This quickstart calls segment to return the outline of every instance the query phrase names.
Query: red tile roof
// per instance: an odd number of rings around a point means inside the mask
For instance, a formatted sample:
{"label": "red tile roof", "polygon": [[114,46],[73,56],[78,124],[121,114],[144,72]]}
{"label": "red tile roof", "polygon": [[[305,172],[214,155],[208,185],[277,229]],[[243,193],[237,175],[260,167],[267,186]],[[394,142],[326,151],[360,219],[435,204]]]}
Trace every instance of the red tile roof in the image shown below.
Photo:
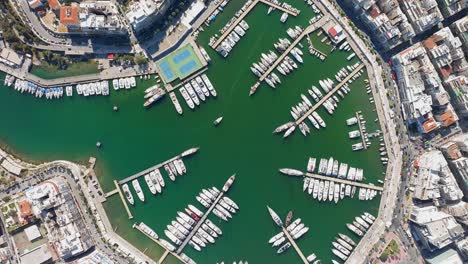
{"label": "red tile roof", "polygon": [[59,0],[48,0],[49,7],[52,9],[58,9],[56,8],[60,7],[60,5],[58,1]]}
{"label": "red tile roof", "polygon": [[329,34],[333,37],[335,37],[337,34],[337,32],[335,28],[333,27],[331,27],[328,31]]}
{"label": "red tile roof", "polygon": [[446,112],[440,115],[440,119],[441,119],[444,125],[445,126],[447,127],[453,124],[457,121],[455,116],[453,112],[451,110],[447,110]]}
{"label": "red tile roof", "polygon": [[62,24],[71,25],[76,25],[80,22],[79,21],[78,7],[66,6],[62,6],[60,9],[60,21]]}
{"label": "red tile roof", "polygon": [[429,37],[429,38],[423,41],[423,45],[429,50],[430,50],[437,46],[437,44],[433,38],[431,37]]}
{"label": "red tile roof", "polygon": [[376,5],[373,5],[370,10],[369,13],[369,15],[373,18],[375,18],[380,15],[380,11]]}
{"label": "red tile roof", "polygon": [[432,131],[438,127],[437,123],[434,119],[434,118],[431,117],[424,121],[422,125],[425,133],[428,133]]}
{"label": "red tile roof", "polygon": [[32,215],[31,206],[31,204],[27,201],[22,201],[18,203],[18,205],[20,209],[20,214],[21,218],[27,218],[27,217]]}

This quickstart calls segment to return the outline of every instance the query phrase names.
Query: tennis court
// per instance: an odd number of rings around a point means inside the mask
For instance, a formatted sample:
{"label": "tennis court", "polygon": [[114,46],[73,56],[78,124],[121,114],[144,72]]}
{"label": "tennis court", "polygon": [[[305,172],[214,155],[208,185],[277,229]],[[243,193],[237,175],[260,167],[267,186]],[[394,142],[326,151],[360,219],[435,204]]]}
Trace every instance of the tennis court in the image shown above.
{"label": "tennis court", "polygon": [[177,79],[183,79],[190,75],[194,72],[198,70],[203,67],[202,63],[196,54],[193,47],[189,43],[181,48],[171,53],[162,59],[157,62],[157,66],[162,77],[167,84]]}

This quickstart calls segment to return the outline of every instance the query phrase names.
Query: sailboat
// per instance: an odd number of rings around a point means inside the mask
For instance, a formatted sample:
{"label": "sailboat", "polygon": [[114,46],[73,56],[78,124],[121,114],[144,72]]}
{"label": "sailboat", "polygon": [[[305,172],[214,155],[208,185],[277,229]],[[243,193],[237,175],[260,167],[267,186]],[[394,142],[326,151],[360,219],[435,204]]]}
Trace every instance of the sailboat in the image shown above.
{"label": "sailboat", "polygon": [[268,205],[267,207],[269,212],[272,218],[277,225],[281,227],[283,226],[283,223],[281,219],[276,212],[272,210]]}

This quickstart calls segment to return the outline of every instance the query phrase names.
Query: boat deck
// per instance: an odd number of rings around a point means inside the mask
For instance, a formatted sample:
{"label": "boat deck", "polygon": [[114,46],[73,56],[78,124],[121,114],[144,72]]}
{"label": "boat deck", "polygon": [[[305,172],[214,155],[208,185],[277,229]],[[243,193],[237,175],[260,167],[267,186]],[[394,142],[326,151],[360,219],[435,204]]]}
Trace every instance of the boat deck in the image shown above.
{"label": "boat deck", "polygon": [[194,227],[186,238],[180,246],[176,251],[177,255],[178,253],[179,255],[194,235],[205,221],[211,212],[222,197],[225,194],[222,190],[220,193],[213,203],[209,208],[203,215],[197,223],[195,227]]}
{"label": "boat deck", "polygon": [[284,227],[282,227],[282,230],[285,234],[287,238],[300,257],[304,264],[308,264],[309,262],[308,263],[307,259],[303,253],[294,240],[291,236],[288,230]]}
{"label": "boat deck", "polygon": [[[312,32],[313,32],[324,25],[329,19],[328,16],[325,16],[320,19],[314,23],[308,26],[291,44],[277,59],[267,70],[259,79],[256,84],[253,85],[253,87],[257,88],[264,79],[279,65],[295,46],[306,36]],[[251,93],[251,94],[255,93],[255,88]]]}
{"label": "boat deck", "polygon": [[335,93],[344,85],[347,84],[348,80],[349,80],[365,66],[362,63],[351,72],[345,79],[334,87],[334,88],[315,104],[312,106],[313,107],[302,116],[295,121],[296,126],[297,125],[301,123],[319,107]]}
{"label": "boat deck", "polygon": [[262,2],[270,6],[287,13],[293,16],[297,16],[299,14],[273,3],[266,0],[254,0],[242,14],[236,19],[234,23],[233,22],[224,33],[213,43],[211,47],[214,49],[216,49],[240,22],[245,18],[256,5],[260,2]]}

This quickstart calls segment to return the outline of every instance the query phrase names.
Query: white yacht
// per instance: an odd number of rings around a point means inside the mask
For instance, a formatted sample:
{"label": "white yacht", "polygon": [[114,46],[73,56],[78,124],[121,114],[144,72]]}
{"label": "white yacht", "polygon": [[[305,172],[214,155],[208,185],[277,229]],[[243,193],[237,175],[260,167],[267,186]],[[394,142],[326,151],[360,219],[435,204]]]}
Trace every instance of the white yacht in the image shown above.
{"label": "white yacht", "polygon": [[145,201],[144,195],[140,185],[137,179],[136,179],[132,181],[132,184],[134,189],[137,194],[138,198],[143,202]]}
{"label": "white yacht", "polygon": [[134,199],[132,193],[131,193],[128,185],[127,184],[123,184],[122,187],[124,194],[128,202],[132,205],[134,205]]}
{"label": "white yacht", "polygon": [[155,185],[150,177],[150,176],[151,175],[147,174],[143,176],[145,177],[144,178],[146,183],[152,194],[156,194],[157,193]]}

